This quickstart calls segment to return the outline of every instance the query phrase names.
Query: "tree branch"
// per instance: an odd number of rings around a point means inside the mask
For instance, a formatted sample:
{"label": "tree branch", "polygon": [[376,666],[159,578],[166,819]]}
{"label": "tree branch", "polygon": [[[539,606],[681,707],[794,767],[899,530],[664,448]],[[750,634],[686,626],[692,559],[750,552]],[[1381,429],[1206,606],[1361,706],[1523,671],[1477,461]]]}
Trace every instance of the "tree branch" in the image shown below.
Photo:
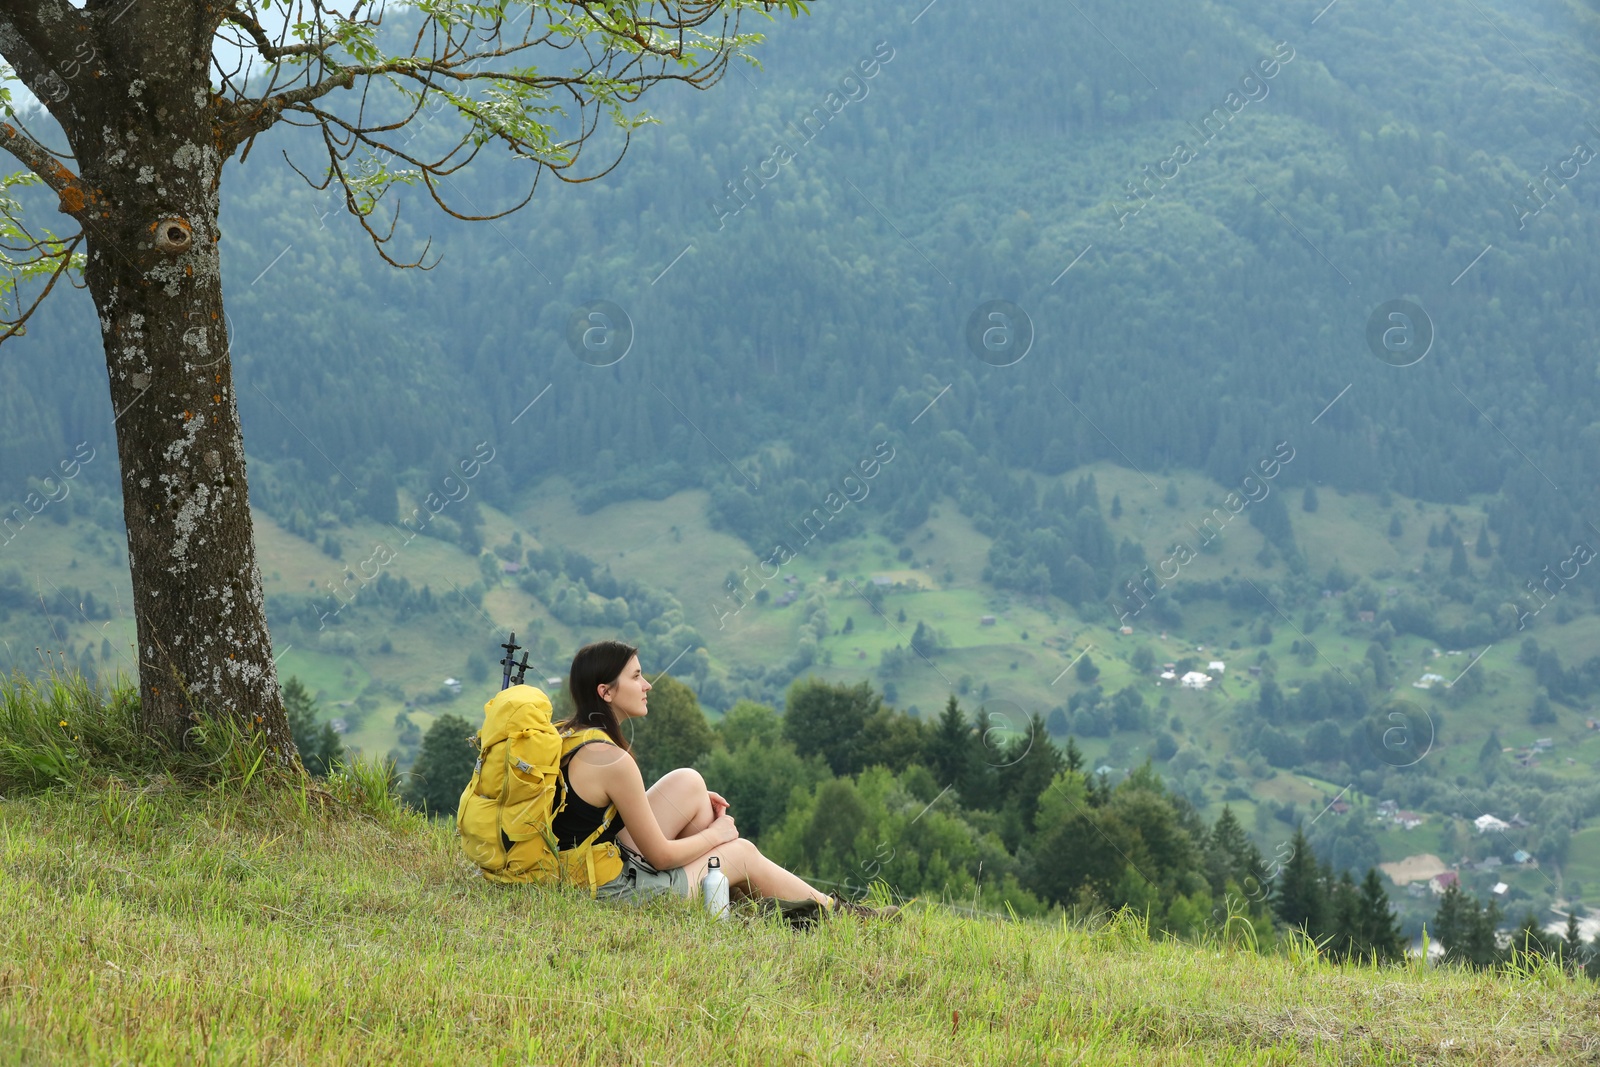
{"label": "tree branch", "polygon": [[[421,185],[436,206],[457,219],[492,220],[524,206],[544,171],[570,184],[596,178],[618,165],[635,129],[652,119],[632,109],[650,87],[676,81],[701,90],[719,81],[733,55],[762,38],[738,31],[743,11],[783,9],[797,16],[807,5],[799,0],[524,0],[513,15],[514,0],[436,0],[413,31],[409,21],[399,32],[409,39],[409,55],[386,52],[382,8],[357,0],[347,15],[327,9],[324,0],[298,0],[307,16],[279,34],[262,25],[245,0],[223,0],[216,14],[235,46],[265,62],[262,78],[252,78],[248,62],[220,72],[222,88],[212,96],[214,134],[225,159],[279,122],[321,129],[329,159],[321,181],[299,172],[315,188],[336,187],[385,260],[397,266],[417,266],[392,259],[382,248],[394,235],[394,221],[375,227],[373,217],[385,195],[398,185]],[[450,178],[491,143],[534,165],[527,189],[510,208],[494,203],[479,209]],[[622,134],[619,154],[595,175],[578,171],[578,155],[608,115]],[[334,109],[335,89],[359,90]],[[463,200],[472,210],[454,208],[447,200]],[[390,172],[391,160],[409,169]],[[559,68],[547,60],[565,55]]]}
{"label": "tree branch", "polygon": [[229,129],[223,140],[223,158],[227,158],[239,145],[271,127],[281,118],[285,109],[313,101],[338,88],[351,88],[357,73],[345,72],[317,83],[256,100],[244,102],[234,101],[224,103],[225,116],[223,124]]}
{"label": "tree branch", "polygon": [[59,210],[82,221],[85,208],[95,198],[92,193],[86,194],[79,178],[52,153],[41,145],[24,131],[10,123],[0,122],[0,147],[8,151],[59,196]]}
{"label": "tree branch", "polygon": [[[0,343],[25,333],[27,322],[43,303],[63,275],[79,266],[74,257],[83,237],[81,232],[72,238],[58,253],[40,253],[39,260],[55,259],[55,263],[42,290],[15,319],[0,318],[0,326],[5,327],[0,334]],[[78,282],[71,283],[81,288]],[[36,246],[43,243],[36,241]]]}
{"label": "tree branch", "polygon": [[301,43],[289,45],[274,44],[258,21],[248,10],[234,6],[222,13],[222,20],[233,24],[248,34],[262,58],[273,63],[285,58],[319,54],[320,48],[310,43]]}

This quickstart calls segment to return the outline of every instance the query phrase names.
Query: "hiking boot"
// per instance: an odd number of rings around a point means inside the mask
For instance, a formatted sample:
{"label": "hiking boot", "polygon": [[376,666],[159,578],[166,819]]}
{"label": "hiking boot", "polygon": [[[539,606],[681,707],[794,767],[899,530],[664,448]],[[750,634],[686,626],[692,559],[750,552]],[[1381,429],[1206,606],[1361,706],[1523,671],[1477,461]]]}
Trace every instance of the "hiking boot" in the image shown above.
{"label": "hiking boot", "polygon": [[891,921],[899,921],[901,909],[894,905],[878,908],[835,897],[835,904],[829,911],[830,915],[839,914],[850,915],[862,920]]}
{"label": "hiking boot", "polygon": [[773,898],[759,898],[742,901],[735,911],[746,919],[763,919],[775,916],[780,917],[795,929],[810,929],[819,919],[827,917],[827,910],[817,900],[789,900]]}

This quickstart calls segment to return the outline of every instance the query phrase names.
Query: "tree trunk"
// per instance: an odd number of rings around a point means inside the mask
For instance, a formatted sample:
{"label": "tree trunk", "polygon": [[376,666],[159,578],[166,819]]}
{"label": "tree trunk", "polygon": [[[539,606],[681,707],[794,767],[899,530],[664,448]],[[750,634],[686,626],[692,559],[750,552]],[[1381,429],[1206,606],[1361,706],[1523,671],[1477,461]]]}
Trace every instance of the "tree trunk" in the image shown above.
{"label": "tree trunk", "polygon": [[142,723],[146,733],[181,743],[199,712],[235,721],[264,736],[270,752],[286,766],[297,758],[279,695],[248,503],[245,464],[223,308],[218,231],[219,186],[223,159],[215,129],[208,70],[216,14],[186,0],[140,0],[119,19],[116,48],[105,50],[94,78],[80,77],[70,86],[81,121],[68,131],[81,172],[88,249],[86,275],[101,325],[117,433],[138,644]]}

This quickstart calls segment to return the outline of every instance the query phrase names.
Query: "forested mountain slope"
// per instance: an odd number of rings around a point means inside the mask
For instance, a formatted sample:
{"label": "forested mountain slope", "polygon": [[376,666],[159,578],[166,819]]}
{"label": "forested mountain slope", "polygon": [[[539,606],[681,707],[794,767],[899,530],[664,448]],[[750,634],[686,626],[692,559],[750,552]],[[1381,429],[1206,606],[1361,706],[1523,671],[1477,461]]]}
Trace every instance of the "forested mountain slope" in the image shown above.
{"label": "forested mountain slope", "polygon": [[[1289,478],[1459,501],[1468,493],[1503,492],[1495,526],[1502,553],[1527,573],[1566,554],[1595,491],[1584,470],[1594,455],[1594,204],[1584,146],[1600,144],[1583,103],[1596,84],[1593,9],[1566,3],[1349,12],[1250,3],[1058,6],[1020,1],[996,6],[867,4],[822,11],[775,34],[767,70],[738,70],[712,93],[670,99],[613,176],[591,185],[543,189],[526,211],[491,225],[454,224],[413,191],[402,197],[397,253],[423,254],[434,270],[401,274],[381,265],[337,206],[260,149],[232,178],[225,258],[248,441],[254,455],[304,464],[297,488],[325,507],[366,487],[379,468],[444,467],[481,438],[506,445],[488,483],[497,496],[555,471],[575,478],[599,501],[713,482],[721,520],[761,545],[869,446],[874,423],[907,435],[897,491],[910,510],[939,486],[976,492],[1003,521],[1019,517],[985,463],[1055,473],[1099,457],[1148,468],[1197,467],[1230,482],[1280,440],[1298,450]],[[86,300],[74,293],[5,355],[4,479],[12,495],[107,421]],[[1033,321],[1033,350],[1014,366],[985,366],[962,342],[968,314],[993,297],[1015,302]],[[1427,359],[1400,369],[1374,358],[1364,339],[1369,314],[1394,297],[1420,303],[1437,333]],[[607,370],[574,359],[564,335],[575,306],[610,299],[632,319],[632,351]],[[516,181],[510,164],[463,176],[444,192],[468,213],[505,205]],[[948,384],[951,390],[910,430],[911,419]],[[525,419],[511,421],[547,384],[551,390]],[[1092,561],[1106,590],[1115,565]]]}

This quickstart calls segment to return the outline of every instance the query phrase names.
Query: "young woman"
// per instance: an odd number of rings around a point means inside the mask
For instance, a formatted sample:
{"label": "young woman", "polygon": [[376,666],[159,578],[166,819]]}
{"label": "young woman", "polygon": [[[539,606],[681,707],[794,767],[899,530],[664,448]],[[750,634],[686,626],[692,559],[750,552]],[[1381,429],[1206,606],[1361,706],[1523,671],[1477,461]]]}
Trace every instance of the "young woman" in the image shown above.
{"label": "young woman", "polygon": [[597,889],[597,898],[635,902],[662,894],[696,897],[710,857],[716,855],[735,895],[779,898],[817,901],[827,908],[866,916],[891,917],[897,909],[870,909],[826,895],[764,856],[753,843],[740,837],[726,799],[708,789],[701,775],[689,767],[672,770],[647,790],[622,728],[624,721],[645,716],[651,684],[644,678],[634,646],[603,640],[578,650],[567,681],[576,712],[559,725],[564,729],[600,728],[612,741],[588,743],[572,751],[563,768],[569,794],[552,827],[560,848],[574,847],[602,824],[607,806],[616,806],[618,816],[595,843],[616,839],[624,854],[623,873]]}

